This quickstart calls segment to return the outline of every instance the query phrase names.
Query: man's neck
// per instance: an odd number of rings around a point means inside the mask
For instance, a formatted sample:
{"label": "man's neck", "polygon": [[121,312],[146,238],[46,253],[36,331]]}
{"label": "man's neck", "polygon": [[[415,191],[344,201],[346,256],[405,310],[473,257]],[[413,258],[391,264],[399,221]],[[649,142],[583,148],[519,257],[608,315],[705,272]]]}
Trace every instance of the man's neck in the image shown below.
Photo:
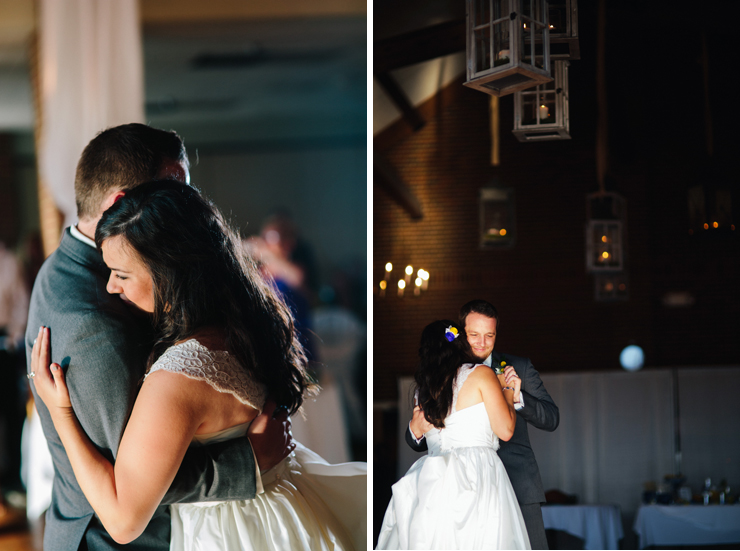
{"label": "man's neck", "polygon": [[79,232],[93,241],[95,237],[95,232],[99,218],[92,220],[88,219],[79,221],[76,226]]}

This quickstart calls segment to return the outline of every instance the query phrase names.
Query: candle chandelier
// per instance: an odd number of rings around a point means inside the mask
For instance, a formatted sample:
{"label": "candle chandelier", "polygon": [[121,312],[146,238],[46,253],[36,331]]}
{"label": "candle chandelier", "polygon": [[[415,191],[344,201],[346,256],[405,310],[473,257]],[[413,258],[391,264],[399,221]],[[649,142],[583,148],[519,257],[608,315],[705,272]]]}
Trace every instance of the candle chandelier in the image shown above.
{"label": "candle chandelier", "polygon": [[403,298],[406,294],[410,294],[414,296],[419,296],[428,289],[429,280],[430,276],[429,272],[422,268],[417,269],[415,274],[413,265],[407,265],[400,276],[394,276],[394,267],[391,262],[387,262],[385,266],[385,271],[383,279],[379,283],[379,296],[384,299],[388,292],[395,292],[398,297]]}

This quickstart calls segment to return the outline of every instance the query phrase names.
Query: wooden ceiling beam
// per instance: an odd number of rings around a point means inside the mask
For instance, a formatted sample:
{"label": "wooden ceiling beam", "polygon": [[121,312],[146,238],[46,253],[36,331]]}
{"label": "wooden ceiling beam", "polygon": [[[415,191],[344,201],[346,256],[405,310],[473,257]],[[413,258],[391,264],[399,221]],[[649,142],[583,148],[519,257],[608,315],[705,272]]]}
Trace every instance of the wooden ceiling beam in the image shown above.
{"label": "wooden ceiling beam", "polygon": [[373,157],[374,175],[374,185],[379,187],[385,190],[393,200],[397,202],[412,218],[418,220],[423,218],[423,213],[421,203],[415,195],[405,183],[394,167],[382,155],[374,153]]}
{"label": "wooden ceiling beam", "polygon": [[452,54],[466,50],[466,24],[463,18],[442,23],[386,39],[376,41],[373,48],[374,70],[375,74],[386,73],[395,69]]}

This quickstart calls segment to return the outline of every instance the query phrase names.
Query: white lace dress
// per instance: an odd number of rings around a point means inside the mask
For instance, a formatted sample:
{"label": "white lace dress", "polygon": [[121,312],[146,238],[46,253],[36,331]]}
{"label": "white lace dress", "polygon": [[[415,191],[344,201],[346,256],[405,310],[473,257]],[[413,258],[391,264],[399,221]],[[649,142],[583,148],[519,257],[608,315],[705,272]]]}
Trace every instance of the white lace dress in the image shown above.
{"label": "white lace dress", "polygon": [[[367,544],[366,511],[366,464],[357,462],[331,465],[309,449],[297,443],[297,449],[277,466],[262,475],[263,491],[252,500],[171,505],[172,528],[170,549],[174,551],[239,550],[342,550],[365,549]],[[265,400],[265,391],[261,385],[251,380],[236,359],[227,352],[209,350],[194,339],[168,348],[149,371],[166,370],[206,382],[218,391],[232,394],[240,401],[261,411]],[[201,445],[243,436],[249,427],[248,423],[211,434],[195,436],[192,445]]]}
{"label": "white lace dress", "polygon": [[530,549],[529,538],[515,494],[503,464],[498,456],[499,440],[492,430],[483,402],[457,412],[456,405],[458,394],[468,376],[477,366],[466,364],[459,368],[453,388],[453,404],[443,429],[433,429],[425,434],[429,454],[416,461],[404,476],[392,488],[393,495],[386,511],[376,549]]}

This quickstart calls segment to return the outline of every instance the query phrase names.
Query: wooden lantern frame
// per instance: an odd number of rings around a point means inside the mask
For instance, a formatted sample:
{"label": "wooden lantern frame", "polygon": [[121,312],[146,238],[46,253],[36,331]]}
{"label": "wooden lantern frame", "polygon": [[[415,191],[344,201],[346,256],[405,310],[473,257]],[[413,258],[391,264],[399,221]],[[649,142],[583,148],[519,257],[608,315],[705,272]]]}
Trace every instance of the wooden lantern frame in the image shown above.
{"label": "wooden lantern frame", "polygon": [[[568,61],[553,61],[554,81],[538,85],[534,88],[516,92],[514,96],[514,126],[513,133],[521,142],[571,139],[569,132],[569,116]],[[524,115],[528,100],[534,100],[536,108],[534,122],[530,122]],[[543,106],[546,111],[554,110],[554,115],[547,118],[541,118]],[[549,107],[545,107],[545,102]]]}
{"label": "wooden lantern frame", "polygon": [[467,78],[465,85],[494,96],[504,96],[552,80],[551,71],[548,16],[548,0],[466,0]]}

